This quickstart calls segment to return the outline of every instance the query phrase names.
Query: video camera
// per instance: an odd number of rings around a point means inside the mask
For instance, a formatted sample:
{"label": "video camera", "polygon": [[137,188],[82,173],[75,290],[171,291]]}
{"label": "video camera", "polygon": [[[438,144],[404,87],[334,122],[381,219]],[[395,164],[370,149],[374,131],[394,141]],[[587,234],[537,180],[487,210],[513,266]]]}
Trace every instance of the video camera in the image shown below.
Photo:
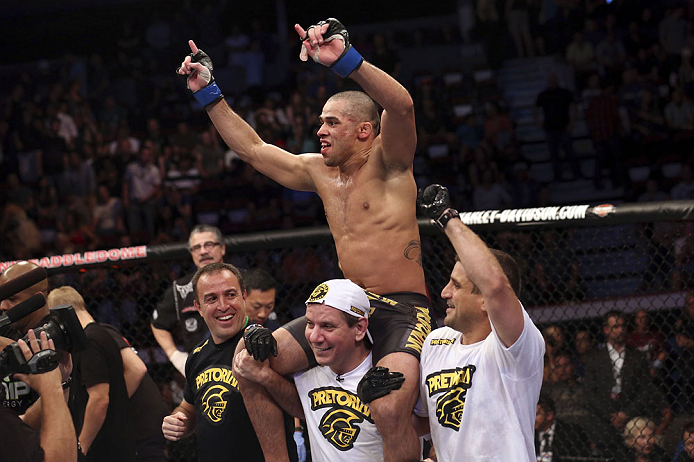
{"label": "video camera", "polygon": [[[53,340],[56,350],[63,350],[70,353],[80,351],[86,348],[88,341],[72,305],[59,305],[51,309],[49,314],[33,329],[38,339],[41,332],[45,331],[48,338]],[[0,379],[12,373],[40,373],[49,371],[57,367],[57,352],[36,354],[27,362],[17,342],[13,343],[5,347],[0,356]],[[28,334],[21,338],[28,343]]]}

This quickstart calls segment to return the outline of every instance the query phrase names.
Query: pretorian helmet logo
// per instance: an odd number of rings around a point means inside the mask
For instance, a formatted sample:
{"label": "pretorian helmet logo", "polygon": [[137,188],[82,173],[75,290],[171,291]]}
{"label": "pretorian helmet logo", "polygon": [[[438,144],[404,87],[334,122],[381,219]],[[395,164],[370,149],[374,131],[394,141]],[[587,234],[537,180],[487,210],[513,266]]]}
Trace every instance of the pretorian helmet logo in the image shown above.
{"label": "pretorian helmet logo", "polygon": [[436,415],[439,422],[442,426],[450,428],[457,431],[460,427],[465,401],[466,390],[460,387],[449,391],[437,399]]}
{"label": "pretorian helmet logo", "polygon": [[227,406],[227,400],[223,397],[230,391],[226,386],[217,384],[210,387],[205,393],[202,398],[202,411],[213,424],[219,424],[223,419],[225,410]]}
{"label": "pretorian helmet logo", "polygon": [[329,288],[327,284],[323,283],[321,283],[321,284],[317,286],[311,294],[308,300],[309,303],[315,302],[322,299],[327,295],[328,291]]}
{"label": "pretorian helmet logo", "polygon": [[321,420],[319,429],[328,442],[341,451],[347,451],[351,449],[361,429],[356,424],[360,423],[363,419],[351,411],[346,409],[336,409],[325,414]]}

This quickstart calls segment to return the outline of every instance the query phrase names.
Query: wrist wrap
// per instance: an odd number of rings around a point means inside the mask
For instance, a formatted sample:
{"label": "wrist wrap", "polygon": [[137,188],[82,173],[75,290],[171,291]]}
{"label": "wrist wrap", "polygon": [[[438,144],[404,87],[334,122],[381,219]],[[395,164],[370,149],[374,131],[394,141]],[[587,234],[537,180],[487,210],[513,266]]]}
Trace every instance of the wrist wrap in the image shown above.
{"label": "wrist wrap", "polygon": [[350,46],[347,52],[343,55],[331,65],[331,69],[342,78],[345,78],[358,68],[360,67],[364,60],[361,54],[354,48]]}
{"label": "wrist wrap", "polygon": [[193,95],[198,103],[204,108],[213,103],[219,100],[224,98],[224,96],[219,88],[216,83],[217,82],[212,81],[209,85],[193,93]]}
{"label": "wrist wrap", "polygon": [[459,212],[454,209],[450,208],[440,216],[435,222],[439,228],[443,231],[446,225],[451,219],[455,218],[459,218]]}

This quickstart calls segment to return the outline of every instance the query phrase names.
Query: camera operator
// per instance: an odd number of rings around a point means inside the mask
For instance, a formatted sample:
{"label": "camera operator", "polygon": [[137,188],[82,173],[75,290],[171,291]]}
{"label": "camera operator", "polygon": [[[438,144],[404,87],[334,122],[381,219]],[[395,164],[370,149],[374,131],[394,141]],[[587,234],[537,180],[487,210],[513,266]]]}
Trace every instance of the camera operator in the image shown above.
{"label": "camera operator", "polygon": [[82,453],[80,460],[99,462],[129,462],[134,460],[134,450],[128,430],[128,396],[120,348],[105,328],[94,321],[93,317],[88,312],[83,298],[73,287],[63,286],[52,290],[48,296],[47,302],[49,306],[67,304],[72,305],[86,336],[88,344],[83,350],[73,353],[74,367],[72,374],[73,383],[70,389],[70,408],[78,435],[79,448]]}
{"label": "camera operator", "polygon": [[[39,393],[42,410],[39,430],[34,429],[8,410],[0,407],[0,462],[32,462],[36,461],[55,462],[75,462],[77,458],[76,436],[61,384],[61,371],[55,368],[47,372],[27,375],[23,374],[14,374],[16,378],[28,384]],[[55,349],[53,341],[48,339],[45,332],[40,333],[41,347],[32,329],[28,331],[29,345],[21,339],[17,342],[26,360],[29,361],[33,355],[41,350]]]}
{"label": "camera operator", "polygon": [[[6,393],[1,406],[9,409],[17,415],[24,414],[37,397],[35,393],[22,381],[8,377],[2,380]],[[43,318],[49,314],[49,309],[47,304],[29,315],[5,327],[0,330],[0,349],[25,335],[29,329],[38,325]],[[37,283],[8,297],[0,302],[0,315],[36,294],[41,294],[46,298],[50,289],[46,278]],[[0,276],[0,285],[3,285],[16,278],[40,267],[30,261],[20,261],[6,269]]]}

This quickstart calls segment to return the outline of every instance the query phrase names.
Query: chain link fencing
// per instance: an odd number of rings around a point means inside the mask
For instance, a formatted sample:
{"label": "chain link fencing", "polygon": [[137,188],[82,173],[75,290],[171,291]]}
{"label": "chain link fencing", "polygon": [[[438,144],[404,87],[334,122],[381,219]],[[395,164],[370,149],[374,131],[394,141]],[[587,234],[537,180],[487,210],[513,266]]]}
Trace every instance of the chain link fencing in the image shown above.
{"label": "chain link fencing", "polygon": [[[686,296],[694,287],[694,240],[692,236],[694,201],[660,203],[557,207],[511,211],[472,212],[460,215],[489,246],[506,251],[518,261],[523,279],[520,300],[545,336],[547,349],[540,417],[552,417],[567,435],[555,434],[555,443],[566,437],[570,442],[554,449],[555,460],[622,460],[622,453],[646,450],[667,452],[671,457],[681,444],[683,424],[694,419],[694,298]],[[79,290],[97,321],[115,325],[138,351],[172,410],[181,400],[184,381],[156,344],[149,325],[150,315],[172,280],[195,269],[184,243],[174,245],[119,249],[36,260],[48,269],[51,287],[69,285]],[[262,267],[280,282],[275,311],[281,323],[303,314],[303,302],[318,283],[341,275],[328,227],[227,236],[227,261],[241,268]],[[455,256],[447,238],[424,219],[421,223],[423,263],[434,308],[433,316],[441,326],[446,307],[439,294],[447,282]],[[612,363],[604,346],[607,339],[627,343],[626,355],[620,363],[622,381],[615,386]],[[169,461],[196,461],[195,439],[168,444]],[[638,436],[651,432],[657,447],[649,446]],[[547,452],[548,446],[538,441],[539,448]]]}

